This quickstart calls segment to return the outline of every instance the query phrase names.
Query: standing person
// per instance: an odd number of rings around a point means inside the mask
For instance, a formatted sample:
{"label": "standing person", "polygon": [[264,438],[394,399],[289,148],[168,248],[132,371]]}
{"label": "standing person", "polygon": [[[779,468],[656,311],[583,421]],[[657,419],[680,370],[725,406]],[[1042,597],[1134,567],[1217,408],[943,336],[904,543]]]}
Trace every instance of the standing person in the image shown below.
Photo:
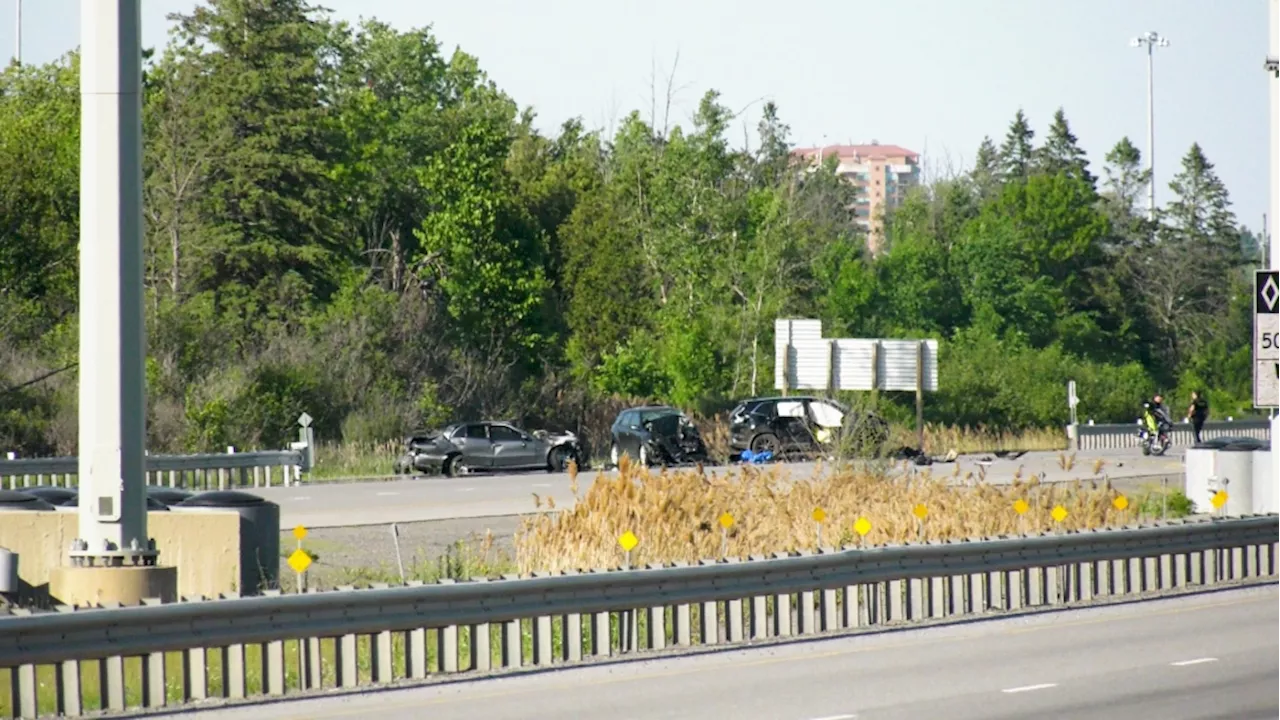
{"label": "standing person", "polygon": [[1193,430],[1194,442],[1197,444],[1201,443],[1201,432],[1209,413],[1209,407],[1203,393],[1199,389],[1192,392],[1192,401],[1186,413],[1192,424]]}

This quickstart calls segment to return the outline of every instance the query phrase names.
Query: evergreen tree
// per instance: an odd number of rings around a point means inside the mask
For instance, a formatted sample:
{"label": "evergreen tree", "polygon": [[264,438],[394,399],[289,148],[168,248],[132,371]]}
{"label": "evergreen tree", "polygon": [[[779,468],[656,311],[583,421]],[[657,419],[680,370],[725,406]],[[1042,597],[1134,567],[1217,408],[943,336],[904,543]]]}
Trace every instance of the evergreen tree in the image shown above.
{"label": "evergreen tree", "polygon": [[1089,170],[1087,154],[1079,145],[1076,137],[1071,131],[1063,109],[1060,107],[1055,113],[1044,145],[1037,152],[1036,170],[1050,174],[1066,172],[1069,176],[1083,181],[1096,191],[1096,179]]}
{"label": "evergreen tree", "polygon": [[1000,156],[993,142],[989,136],[984,136],[976,154],[974,168],[969,175],[978,193],[979,198],[984,200],[994,196],[998,190],[1001,172],[1000,163]]}
{"label": "evergreen tree", "polygon": [[1239,246],[1239,232],[1227,189],[1214,171],[1214,165],[1207,159],[1198,143],[1193,144],[1181,161],[1181,170],[1168,185],[1176,194],[1164,212],[1169,229],[1185,240],[1223,250],[1230,248],[1233,253]]}
{"label": "evergreen tree", "polygon": [[1138,209],[1138,203],[1150,181],[1150,171],[1142,167],[1141,152],[1127,137],[1123,137],[1105,156],[1103,192],[1102,197],[1104,210],[1115,228],[1119,239],[1126,242],[1133,242],[1150,234],[1145,214]]}
{"label": "evergreen tree", "polygon": [[1024,181],[1031,173],[1034,153],[1033,144],[1034,133],[1023,111],[1019,109],[1010,125],[999,154],[1002,181],[1007,182]]}

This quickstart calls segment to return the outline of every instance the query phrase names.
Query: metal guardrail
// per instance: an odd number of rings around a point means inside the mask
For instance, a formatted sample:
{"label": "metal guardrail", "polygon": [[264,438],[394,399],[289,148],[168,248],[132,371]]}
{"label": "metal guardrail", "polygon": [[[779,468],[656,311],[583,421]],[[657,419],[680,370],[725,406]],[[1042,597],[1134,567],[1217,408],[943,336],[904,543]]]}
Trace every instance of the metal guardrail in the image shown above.
{"label": "metal guardrail", "polygon": [[[236,487],[270,487],[279,467],[279,483],[288,486],[298,481],[303,463],[303,451],[294,450],[182,455],[149,455],[146,460],[146,484],[200,490],[225,489]],[[15,490],[46,484],[65,487],[78,486],[78,458],[74,456],[65,457],[0,459],[0,486]]]}
{"label": "metal guardrail", "polygon": [[[1073,443],[1076,450],[1114,449],[1138,446],[1138,425],[1134,424],[1083,424],[1075,426]],[[1225,437],[1245,437],[1266,441],[1270,439],[1270,421],[1265,419],[1206,422],[1202,428],[1201,436],[1205,441]],[[1191,423],[1175,423],[1170,437],[1174,446],[1191,446],[1195,440]],[[1069,425],[1068,436],[1071,441],[1071,430]]]}
{"label": "metal guardrail", "polygon": [[[673,646],[711,645],[1036,607],[1062,606],[1107,597],[1140,596],[1183,588],[1276,577],[1280,515],[1165,523],[1133,528],[774,555],[773,559],[725,560],[621,570],[387,587],[110,609],[72,610],[0,618],[0,668],[10,668],[14,717],[36,717],[36,708],[55,705],[64,716],[82,715],[81,661],[98,660],[104,710],[125,711],[128,696],[147,708],[169,704],[166,687],[182,688],[179,703],[197,702],[215,695],[232,699],[359,686],[363,659],[371,669],[365,682],[380,684],[441,674],[549,664]],[[58,672],[43,676],[54,698],[38,698],[38,665],[54,665]],[[140,677],[125,673],[125,658],[141,656]],[[210,671],[209,652],[221,653],[216,679]],[[332,646],[333,663],[322,663],[322,644]],[[498,625],[498,645],[491,643],[491,626]],[[359,637],[370,637],[363,658]]]}

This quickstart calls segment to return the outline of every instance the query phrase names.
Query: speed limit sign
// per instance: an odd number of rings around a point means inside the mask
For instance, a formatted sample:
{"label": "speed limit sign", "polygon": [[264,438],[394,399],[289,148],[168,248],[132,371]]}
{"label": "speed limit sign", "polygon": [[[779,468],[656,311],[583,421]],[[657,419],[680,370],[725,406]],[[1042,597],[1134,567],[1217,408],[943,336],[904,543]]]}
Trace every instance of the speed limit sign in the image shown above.
{"label": "speed limit sign", "polygon": [[1254,406],[1261,408],[1280,407],[1280,270],[1258,270],[1255,274],[1253,359],[1254,363]]}

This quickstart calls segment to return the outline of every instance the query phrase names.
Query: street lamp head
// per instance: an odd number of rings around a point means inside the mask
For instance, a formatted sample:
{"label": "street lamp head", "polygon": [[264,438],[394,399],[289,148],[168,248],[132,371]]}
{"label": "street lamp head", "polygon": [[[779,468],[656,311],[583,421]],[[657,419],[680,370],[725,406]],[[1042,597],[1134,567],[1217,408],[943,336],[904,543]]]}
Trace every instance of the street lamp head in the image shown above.
{"label": "street lamp head", "polygon": [[1150,31],[1131,39],[1130,43],[1131,47],[1139,47],[1146,46],[1150,49],[1156,47],[1165,47],[1169,46],[1169,40],[1158,33],[1154,31]]}

